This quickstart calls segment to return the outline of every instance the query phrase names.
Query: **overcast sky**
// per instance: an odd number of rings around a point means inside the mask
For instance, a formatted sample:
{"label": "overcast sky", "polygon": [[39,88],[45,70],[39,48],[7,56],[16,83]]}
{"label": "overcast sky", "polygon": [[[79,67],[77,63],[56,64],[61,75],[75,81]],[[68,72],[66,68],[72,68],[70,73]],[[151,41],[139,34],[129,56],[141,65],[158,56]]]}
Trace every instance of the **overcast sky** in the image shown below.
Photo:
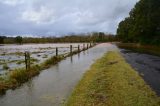
{"label": "overcast sky", "polygon": [[79,33],[92,32],[99,31],[111,33],[116,33],[116,30],[119,22],[128,16],[130,10],[133,8],[135,4],[138,0],[0,0],[0,34],[7,35],[15,35],[19,34],[28,35],[61,35],[71,33]]}

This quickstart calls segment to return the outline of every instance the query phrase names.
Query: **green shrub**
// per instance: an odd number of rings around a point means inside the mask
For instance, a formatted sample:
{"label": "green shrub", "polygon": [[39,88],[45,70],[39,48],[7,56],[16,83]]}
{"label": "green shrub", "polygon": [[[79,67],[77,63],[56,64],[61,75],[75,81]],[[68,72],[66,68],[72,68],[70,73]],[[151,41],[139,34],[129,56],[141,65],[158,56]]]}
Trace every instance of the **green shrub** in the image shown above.
{"label": "green shrub", "polygon": [[3,67],[4,70],[8,70],[9,68],[7,64],[4,64]]}

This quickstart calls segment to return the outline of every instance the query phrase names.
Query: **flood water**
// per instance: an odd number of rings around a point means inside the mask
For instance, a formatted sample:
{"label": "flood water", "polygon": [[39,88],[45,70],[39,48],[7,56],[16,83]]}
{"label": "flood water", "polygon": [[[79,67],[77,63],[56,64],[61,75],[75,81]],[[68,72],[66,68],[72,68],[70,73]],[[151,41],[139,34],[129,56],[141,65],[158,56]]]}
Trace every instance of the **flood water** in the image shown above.
{"label": "flood water", "polygon": [[[31,59],[32,59],[31,63],[34,64],[38,64],[42,63],[53,56],[56,55],[56,46],[58,49],[58,54],[65,54],[70,52],[70,46],[71,44],[73,48],[72,49],[73,51],[78,49],[78,45],[79,45],[81,50],[83,48],[83,44],[85,44],[85,48],[87,45],[86,43],[48,43],[50,44],[46,43],[48,44],[30,44],[18,45],[8,44],[1,46],[0,47],[0,75],[3,75],[7,73],[11,70],[13,70],[17,68],[21,68],[25,67],[25,59],[24,52],[26,51],[30,52]],[[8,68],[6,69],[4,68],[5,64]]]}
{"label": "flood water", "polygon": [[106,44],[100,44],[86,51],[82,52],[79,54],[72,56],[74,57],[69,57],[62,61],[56,65],[48,69],[41,72],[39,76],[35,77],[31,80],[15,90],[8,90],[5,95],[1,96],[0,99],[0,106],[58,106],[64,103],[64,101],[68,98],[75,86],[82,77],[83,75],[86,71],[96,59],[100,58],[105,53],[110,50],[114,50],[116,47],[113,45],[105,43]]}
{"label": "flood water", "polygon": [[128,50],[122,49],[120,50],[122,54],[125,58],[128,63],[131,64],[132,67],[139,72],[139,73],[143,78],[148,85],[150,85],[151,88],[156,92],[159,97],[160,95],[160,57],[147,54],[144,54],[135,52]]}

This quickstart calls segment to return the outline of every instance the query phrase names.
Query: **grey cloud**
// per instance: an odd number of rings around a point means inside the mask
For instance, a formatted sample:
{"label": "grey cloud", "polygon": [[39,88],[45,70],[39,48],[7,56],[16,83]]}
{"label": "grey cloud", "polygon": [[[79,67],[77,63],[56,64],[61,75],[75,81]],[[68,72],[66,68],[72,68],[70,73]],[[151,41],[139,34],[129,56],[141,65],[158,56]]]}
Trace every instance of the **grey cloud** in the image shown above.
{"label": "grey cloud", "polygon": [[102,31],[111,33],[115,33],[118,23],[122,20],[127,16],[128,16],[129,12],[133,7],[138,0],[109,0],[69,0],[71,1],[63,0],[20,0],[20,2],[16,2],[19,0],[7,0],[7,3],[1,0],[0,1],[0,34],[14,35],[18,34],[45,35],[50,35],[65,34],[73,32],[74,33],[79,33],[97,31]]}

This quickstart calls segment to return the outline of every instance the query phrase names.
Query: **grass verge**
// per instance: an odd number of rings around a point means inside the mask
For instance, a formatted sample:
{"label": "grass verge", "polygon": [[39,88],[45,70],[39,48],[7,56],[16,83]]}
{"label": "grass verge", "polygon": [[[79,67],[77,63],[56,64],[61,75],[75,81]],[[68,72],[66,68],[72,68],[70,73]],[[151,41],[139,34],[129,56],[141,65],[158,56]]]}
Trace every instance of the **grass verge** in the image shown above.
{"label": "grass verge", "polygon": [[129,64],[125,62],[124,58],[117,52],[109,52],[103,56],[101,59],[97,60],[97,62],[92,65],[90,69],[86,72],[82,79],[76,87],[73,92],[69,99],[65,105],[68,106],[158,106],[160,105],[160,101],[159,97],[156,96],[155,92],[151,90],[151,89],[144,81],[135,70],[133,70]]}
{"label": "grass verge", "polygon": [[116,45],[120,48],[122,48],[135,51],[136,52],[145,53],[154,55],[159,56],[160,56],[160,47],[158,46],[147,45],[143,45],[132,43],[116,43]]}

